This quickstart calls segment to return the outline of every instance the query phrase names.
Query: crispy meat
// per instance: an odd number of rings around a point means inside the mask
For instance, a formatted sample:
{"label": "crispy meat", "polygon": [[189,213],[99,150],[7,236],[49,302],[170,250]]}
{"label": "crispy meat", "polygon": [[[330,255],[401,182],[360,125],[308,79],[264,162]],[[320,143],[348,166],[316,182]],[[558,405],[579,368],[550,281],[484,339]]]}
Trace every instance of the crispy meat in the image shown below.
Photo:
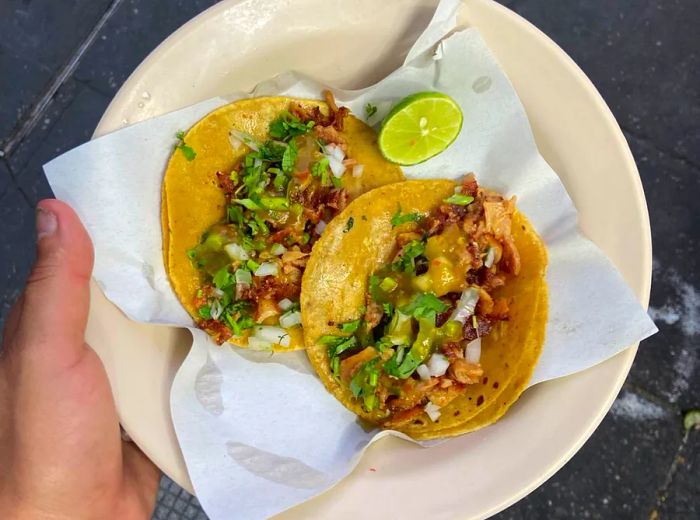
{"label": "crispy meat", "polygon": [[382,427],[386,429],[395,429],[405,425],[415,420],[422,415],[424,411],[421,406],[417,406],[410,409],[398,411],[395,413],[387,420],[382,423]]}
{"label": "crispy meat", "polygon": [[478,383],[484,372],[480,365],[476,364],[470,363],[463,359],[456,359],[450,363],[448,370],[447,375],[457,382],[465,385]]}
{"label": "crispy meat", "polygon": [[207,320],[203,320],[198,323],[198,326],[202,329],[208,332],[219,345],[223,344],[232,337],[232,331],[222,322],[212,319]]}
{"label": "crispy meat", "polygon": [[341,212],[347,205],[349,201],[349,193],[344,189],[340,188],[331,190],[325,198],[324,196],[324,204],[330,208],[332,208],[337,213]]}
{"label": "crispy meat", "polygon": [[405,380],[401,387],[401,395],[388,401],[387,404],[390,410],[395,411],[409,409],[424,402],[430,390],[439,384],[439,378],[432,378],[427,381],[417,380],[410,378]]}
{"label": "crispy meat", "polygon": [[452,362],[458,359],[462,359],[464,355],[464,347],[460,343],[456,342],[446,342],[441,345],[440,349],[442,353],[446,356],[448,360]]}
{"label": "crispy meat", "polygon": [[475,177],[474,173],[470,173],[464,177],[462,184],[461,192],[466,195],[476,197],[478,190],[478,184]]}
{"label": "crispy meat", "polygon": [[465,386],[459,383],[456,383],[446,387],[439,386],[429,391],[427,395],[429,401],[441,408],[448,404],[464,392]]}
{"label": "crispy meat", "polygon": [[503,275],[495,273],[491,269],[483,268],[478,273],[478,283],[484,290],[489,291],[501,287],[505,284],[505,278]]}
{"label": "crispy meat", "polygon": [[220,171],[216,171],[217,180],[218,184],[224,193],[228,201],[232,198],[234,194],[236,189],[236,185],[229,175]]}
{"label": "crispy meat", "polygon": [[327,144],[333,144],[339,147],[346,152],[347,150],[347,143],[345,139],[337,129],[333,126],[328,126],[316,125],[313,130],[314,134],[320,139],[321,139]]}
{"label": "crispy meat", "polygon": [[491,320],[485,317],[477,315],[477,329],[474,328],[472,319],[467,319],[463,327],[463,339],[468,342],[480,337],[487,335],[492,330],[492,325]]}
{"label": "crispy meat", "polygon": [[340,366],[340,373],[341,379],[345,384],[349,384],[352,378],[359,368],[365,363],[375,358],[379,352],[372,347],[366,347],[365,349],[341,361]]}
{"label": "crispy meat", "polygon": [[380,322],[383,316],[383,307],[373,300],[368,296],[366,305],[367,309],[363,318],[368,329],[370,330],[377,326]]}
{"label": "crispy meat", "polygon": [[286,298],[296,301],[299,297],[300,289],[299,279],[295,277],[283,274],[276,277],[270,276],[262,277],[254,277],[253,284],[254,288],[252,296],[258,304],[261,300],[270,299],[277,301]]}

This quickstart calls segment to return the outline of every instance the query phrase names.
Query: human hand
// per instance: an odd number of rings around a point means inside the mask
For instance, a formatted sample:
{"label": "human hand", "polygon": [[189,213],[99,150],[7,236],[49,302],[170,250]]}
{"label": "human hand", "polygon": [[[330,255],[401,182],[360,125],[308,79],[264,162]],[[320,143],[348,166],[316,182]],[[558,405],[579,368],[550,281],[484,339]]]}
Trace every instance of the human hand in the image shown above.
{"label": "human hand", "polygon": [[72,208],[56,200],[45,200],[40,203],[37,213],[38,256],[23,295],[12,311],[6,324],[0,362],[0,506],[3,518],[98,519],[126,519],[149,518],[154,505],[160,475],[155,466],[131,443],[122,441],[118,419],[108,379],[100,359],[85,342],[84,336],[89,306],[89,284],[93,261],[92,243]]}

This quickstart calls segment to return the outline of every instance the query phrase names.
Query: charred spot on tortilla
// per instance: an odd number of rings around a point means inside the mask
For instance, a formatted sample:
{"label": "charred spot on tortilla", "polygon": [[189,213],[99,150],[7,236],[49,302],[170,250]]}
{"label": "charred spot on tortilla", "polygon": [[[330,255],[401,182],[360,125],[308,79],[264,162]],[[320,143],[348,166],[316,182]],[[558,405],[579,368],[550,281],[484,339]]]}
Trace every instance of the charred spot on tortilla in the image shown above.
{"label": "charred spot on tortilla", "polygon": [[323,233],[323,228],[355,198],[368,190],[404,179],[400,168],[385,161],[376,146],[376,135],[370,127],[352,115],[347,107],[338,107],[330,93],[326,91],[324,101],[271,97],[244,99],[217,109],[195,124],[188,132],[177,132],[177,142],[164,176],[162,206],[164,260],[171,283],[178,298],[200,328],[205,330],[219,343],[230,341],[239,346],[260,350],[290,350],[304,347],[299,306],[302,276],[313,245]]}
{"label": "charred spot on tortilla", "polygon": [[[377,189],[356,199],[326,230],[315,248],[304,275],[301,305],[308,358],[329,391],[358,416],[381,427],[399,430],[419,440],[460,434],[496,421],[522,392],[541,350],[546,322],[546,252],[543,243],[515,205],[515,199],[481,187],[472,174],[457,184],[446,180],[408,181]],[[352,235],[345,232],[347,217],[360,214],[372,218],[355,220]],[[330,321],[337,325],[332,330],[327,325]]]}

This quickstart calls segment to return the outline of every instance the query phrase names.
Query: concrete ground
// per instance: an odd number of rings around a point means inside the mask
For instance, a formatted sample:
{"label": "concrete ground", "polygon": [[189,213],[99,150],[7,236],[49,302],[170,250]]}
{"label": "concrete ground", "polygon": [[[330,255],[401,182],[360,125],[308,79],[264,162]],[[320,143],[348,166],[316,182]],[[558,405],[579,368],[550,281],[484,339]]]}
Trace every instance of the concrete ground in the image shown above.
{"label": "concrete ground", "polygon": [[[558,473],[528,497],[496,517],[502,519],[567,518],[636,519],[641,518],[700,519],[700,430],[684,431],[683,411],[700,407],[700,272],[698,262],[700,179],[700,10],[695,0],[582,0],[576,1],[514,0],[502,2],[546,32],[584,69],[610,105],[632,148],[645,188],[652,225],[654,248],[654,281],[650,308],[661,332],[642,344],[627,382],[610,413],[579,453]],[[1,0],[0,5],[0,151],[0,323],[21,290],[34,255],[33,221],[36,201],[51,194],[41,170],[42,163],[88,139],[113,95],[141,60],[171,32],[215,1],[211,0]],[[164,477],[154,519],[206,518],[195,499]]]}

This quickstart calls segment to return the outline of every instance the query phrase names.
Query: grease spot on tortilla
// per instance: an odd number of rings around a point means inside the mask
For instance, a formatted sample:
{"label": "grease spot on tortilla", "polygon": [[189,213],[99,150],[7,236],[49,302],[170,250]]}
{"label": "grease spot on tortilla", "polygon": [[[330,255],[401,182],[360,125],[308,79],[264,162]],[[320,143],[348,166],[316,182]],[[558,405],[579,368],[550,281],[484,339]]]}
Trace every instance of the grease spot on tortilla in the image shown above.
{"label": "grease spot on tortilla", "polygon": [[199,371],[195,379],[195,395],[202,406],[206,411],[215,416],[221,415],[224,411],[223,400],[221,389],[223,378],[222,372],[213,360],[208,353],[206,362]]}
{"label": "grease spot on tortilla", "polygon": [[315,489],[324,486],[327,482],[328,478],[326,474],[294,458],[280,456],[274,453],[268,452],[240,442],[229,441],[226,445],[228,455],[239,465],[256,476],[291,487],[305,489]]}

